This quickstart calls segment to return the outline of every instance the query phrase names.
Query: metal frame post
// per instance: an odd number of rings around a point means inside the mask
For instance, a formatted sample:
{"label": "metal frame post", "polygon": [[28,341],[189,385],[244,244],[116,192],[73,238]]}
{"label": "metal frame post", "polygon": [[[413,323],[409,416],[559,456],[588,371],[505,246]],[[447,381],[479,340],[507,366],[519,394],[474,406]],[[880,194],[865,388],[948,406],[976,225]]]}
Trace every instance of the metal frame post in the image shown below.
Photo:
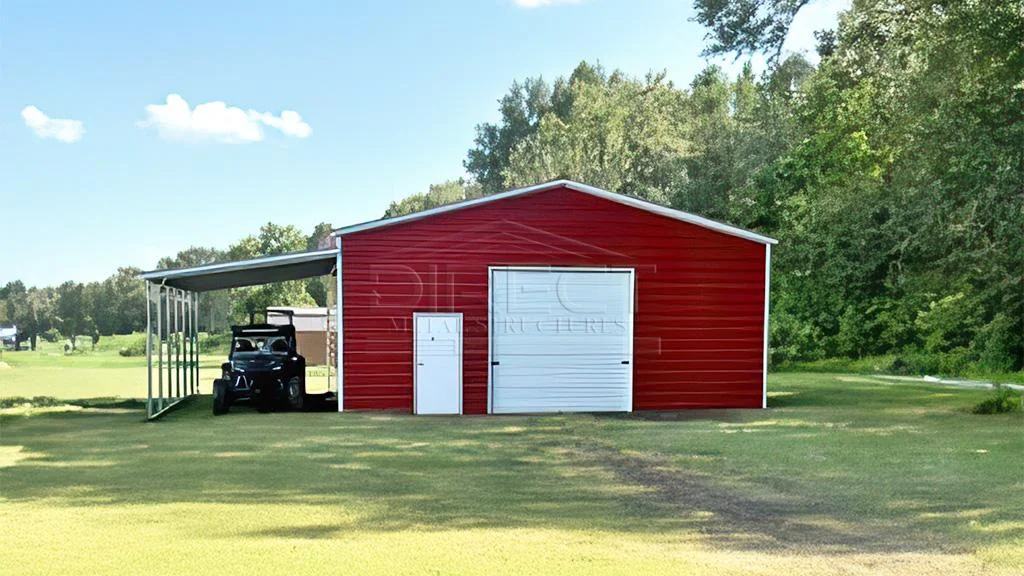
{"label": "metal frame post", "polygon": [[[193,292],[147,281],[147,384],[148,390],[147,419],[155,419],[183,400],[199,392],[198,312],[198,294]],[[156,371],[157,375],[155,397],[153,383],[153,353],[157,355]],[[156,327],[153,331],[153,311],[151,307],[156,307]],[[164,388],[164,370],[165,354],[166,349],[166,392]]]}
{"label": "metal frame post", "polygon": [[191,335],[192,325],[191,292],[186,291],[184,300],[185,320],[185,331],[184,335],[185,353],[185,396],[192,395],[192,340]]}
{"label": "metal frame post", "polygon": [[191,395],[192,379],[191,356],[191,305],[190,292],[186,291],[183,298],[184,320],[185,329],[183,334],[184,356],[185,358],[184,363],[185,367],[184,374],[184,390],[185,396]]}
{"label": "metal frame post", "polygon": [[336,333],[336,363],[338,412],[344,412],[344,374],[343,367],[344,349],[343,298],[343,261],[342,238],[338,235],[334,240],[338,251],[336,257],[336,319],[335,323]]}
{"label": "metal frame post", "polygon": [[164,374],[163,367],[163,298],[164,289],[163,286],[158,286],[155,302],[157,315],[157,324],[156,341],[158,360],[158,411],[162,410],[163,398],[163,378]]}
{"label": "metal frame post", "polygon": [[147,332],[146,351],[147,373],[147,417],[151,417],[153,413],[152,407],[153,383],[152,348],[153,339],[152,336],[152,319],[151,315],[152,299],[152,286],[150,282],[144,280],[146,293],[146,326]]}
{"label": "metal frame post", "polygon": [[182,291],[178,290],[176,295],[175,310],[177,318],[176,325],[177,330],[175,335],[176,351],[176,379],[177,383],[176,392],[176,398],[182,398],[183,374],[183,359],[182,355],[183,351],[183,326],[184,316],[181,310],[183,302]]}
{"label": "metal frame post", "polygon": [[[173,372],[172,367],[171,344],[171,288],[165,288],[164,304],[166,317],[165,322],[167,326],[166,335],[167,367],[167,379],[168,397],[173,385]],[[163,396],[161,399],[161,410],[163,407]]]}
{"label": "metal frame post", "polygon": [[198,292],[193,292],[192,296],[194,328],[193,331],[193,363],[194,384],[193,393],[195,394],[199,393],[199,351],[198,347],[199,333],[199,296]]}

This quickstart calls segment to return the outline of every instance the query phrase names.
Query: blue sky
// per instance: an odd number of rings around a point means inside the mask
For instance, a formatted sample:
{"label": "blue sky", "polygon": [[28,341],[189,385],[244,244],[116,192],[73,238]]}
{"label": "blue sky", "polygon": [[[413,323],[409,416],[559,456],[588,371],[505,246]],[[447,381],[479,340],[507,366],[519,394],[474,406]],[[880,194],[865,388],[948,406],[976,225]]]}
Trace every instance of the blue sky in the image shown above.
{"label": "blue sky", "polygon": [[[424,190],[429,184],[464,175],[461,163],[473,141],[475,124],[497,119],[496,101],[516,78],[565,75],[582,59],[637,75],[666,68],[672,80],[685,85],[706,63],[700,56],[705,30],[688,20],[693,13],[690,1],[650,0],[467,0],[400,2],[296,2],[259,5],[245,2],[53,2],[37,0],[6,0],[0,7],[0,211],[5,240],[0,246],[0,285],[17,278],[31,285],[102,279],[124,265],[152,268],[160,257],[194,245],[225,247],[270,220],[310,230],[320,220],[339,226],[380,217],[390,201]],[[812,30],[830,26],[849,0],[822,0],[800,15],[786,47],[796,51],[813,49]]]}

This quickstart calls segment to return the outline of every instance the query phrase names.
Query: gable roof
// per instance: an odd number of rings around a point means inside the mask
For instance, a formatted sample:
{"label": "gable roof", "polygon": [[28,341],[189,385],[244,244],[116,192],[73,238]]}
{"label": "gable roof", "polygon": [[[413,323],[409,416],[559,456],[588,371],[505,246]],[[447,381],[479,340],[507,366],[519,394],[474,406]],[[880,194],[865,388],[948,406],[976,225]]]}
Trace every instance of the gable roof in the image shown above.
{"label": "gable roof", "polygon": [[604,190],[569,180],[562,179],[479,198],[446,205],[394,218],[386,218],[362,223],[336,229],[332,232],[333,237],[405,223],[488,203],[558,188],[565,188],[602,198],[666,217],[763,244],[777,244],[777,240],[746,230],[637,198]]}

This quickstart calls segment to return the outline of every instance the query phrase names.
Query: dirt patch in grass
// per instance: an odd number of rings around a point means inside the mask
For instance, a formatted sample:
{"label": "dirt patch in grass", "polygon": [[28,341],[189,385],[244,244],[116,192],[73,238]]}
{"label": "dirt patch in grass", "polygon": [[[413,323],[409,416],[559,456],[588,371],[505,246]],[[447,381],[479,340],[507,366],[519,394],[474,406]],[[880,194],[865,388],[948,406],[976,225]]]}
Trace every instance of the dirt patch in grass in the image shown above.
{"label": "dirt patch in grass", "polygon": [[823,554],[905,553],[914,552],[963,553],[969,550],[954,548],[920,534],[910,535],[902,527],[862,521],[847,522],[830,515],[828,503],[782,496],[764,489],[759,496],[752,496],[758,489],[730,490],[724,480],[688,473],[663,455],[621,451],[596,443],[587,442],[573,446],[572,455],[589,464],[603,467],[624,483],[642,488],[639,492],[629,494],[626,505],[637,514],[653,518],[673,518],[706,536],[714,546],[751,551],[777,551],[790,553]]}
{"label": "dirt patch in grass", "polygon": [[701,421],[736,422],[743,421],[746,417],[743,411],[737,410],[711,409],[697,409],[695,410],[667,411],[642,411],[627,413],[594,413],[595,417],[601,419],[616,419],[675,422],[680,421]]}

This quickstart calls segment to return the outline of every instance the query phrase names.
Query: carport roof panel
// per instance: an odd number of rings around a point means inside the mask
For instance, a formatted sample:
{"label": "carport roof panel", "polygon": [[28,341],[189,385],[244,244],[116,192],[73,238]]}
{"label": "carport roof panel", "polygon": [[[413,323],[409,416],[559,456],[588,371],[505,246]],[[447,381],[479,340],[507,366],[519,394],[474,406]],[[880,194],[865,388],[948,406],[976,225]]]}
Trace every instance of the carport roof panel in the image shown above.
{"label": "carport roof panel", "polygon": [[325,250],[264,257],[255,259],[213,264],[190,268],[170,270],[157,270],[143,273],[141,277],[149,282],[185,290],[200,292],[256,285],[274,282],[303,279],[331,274],[335,266],[338,249]]}

